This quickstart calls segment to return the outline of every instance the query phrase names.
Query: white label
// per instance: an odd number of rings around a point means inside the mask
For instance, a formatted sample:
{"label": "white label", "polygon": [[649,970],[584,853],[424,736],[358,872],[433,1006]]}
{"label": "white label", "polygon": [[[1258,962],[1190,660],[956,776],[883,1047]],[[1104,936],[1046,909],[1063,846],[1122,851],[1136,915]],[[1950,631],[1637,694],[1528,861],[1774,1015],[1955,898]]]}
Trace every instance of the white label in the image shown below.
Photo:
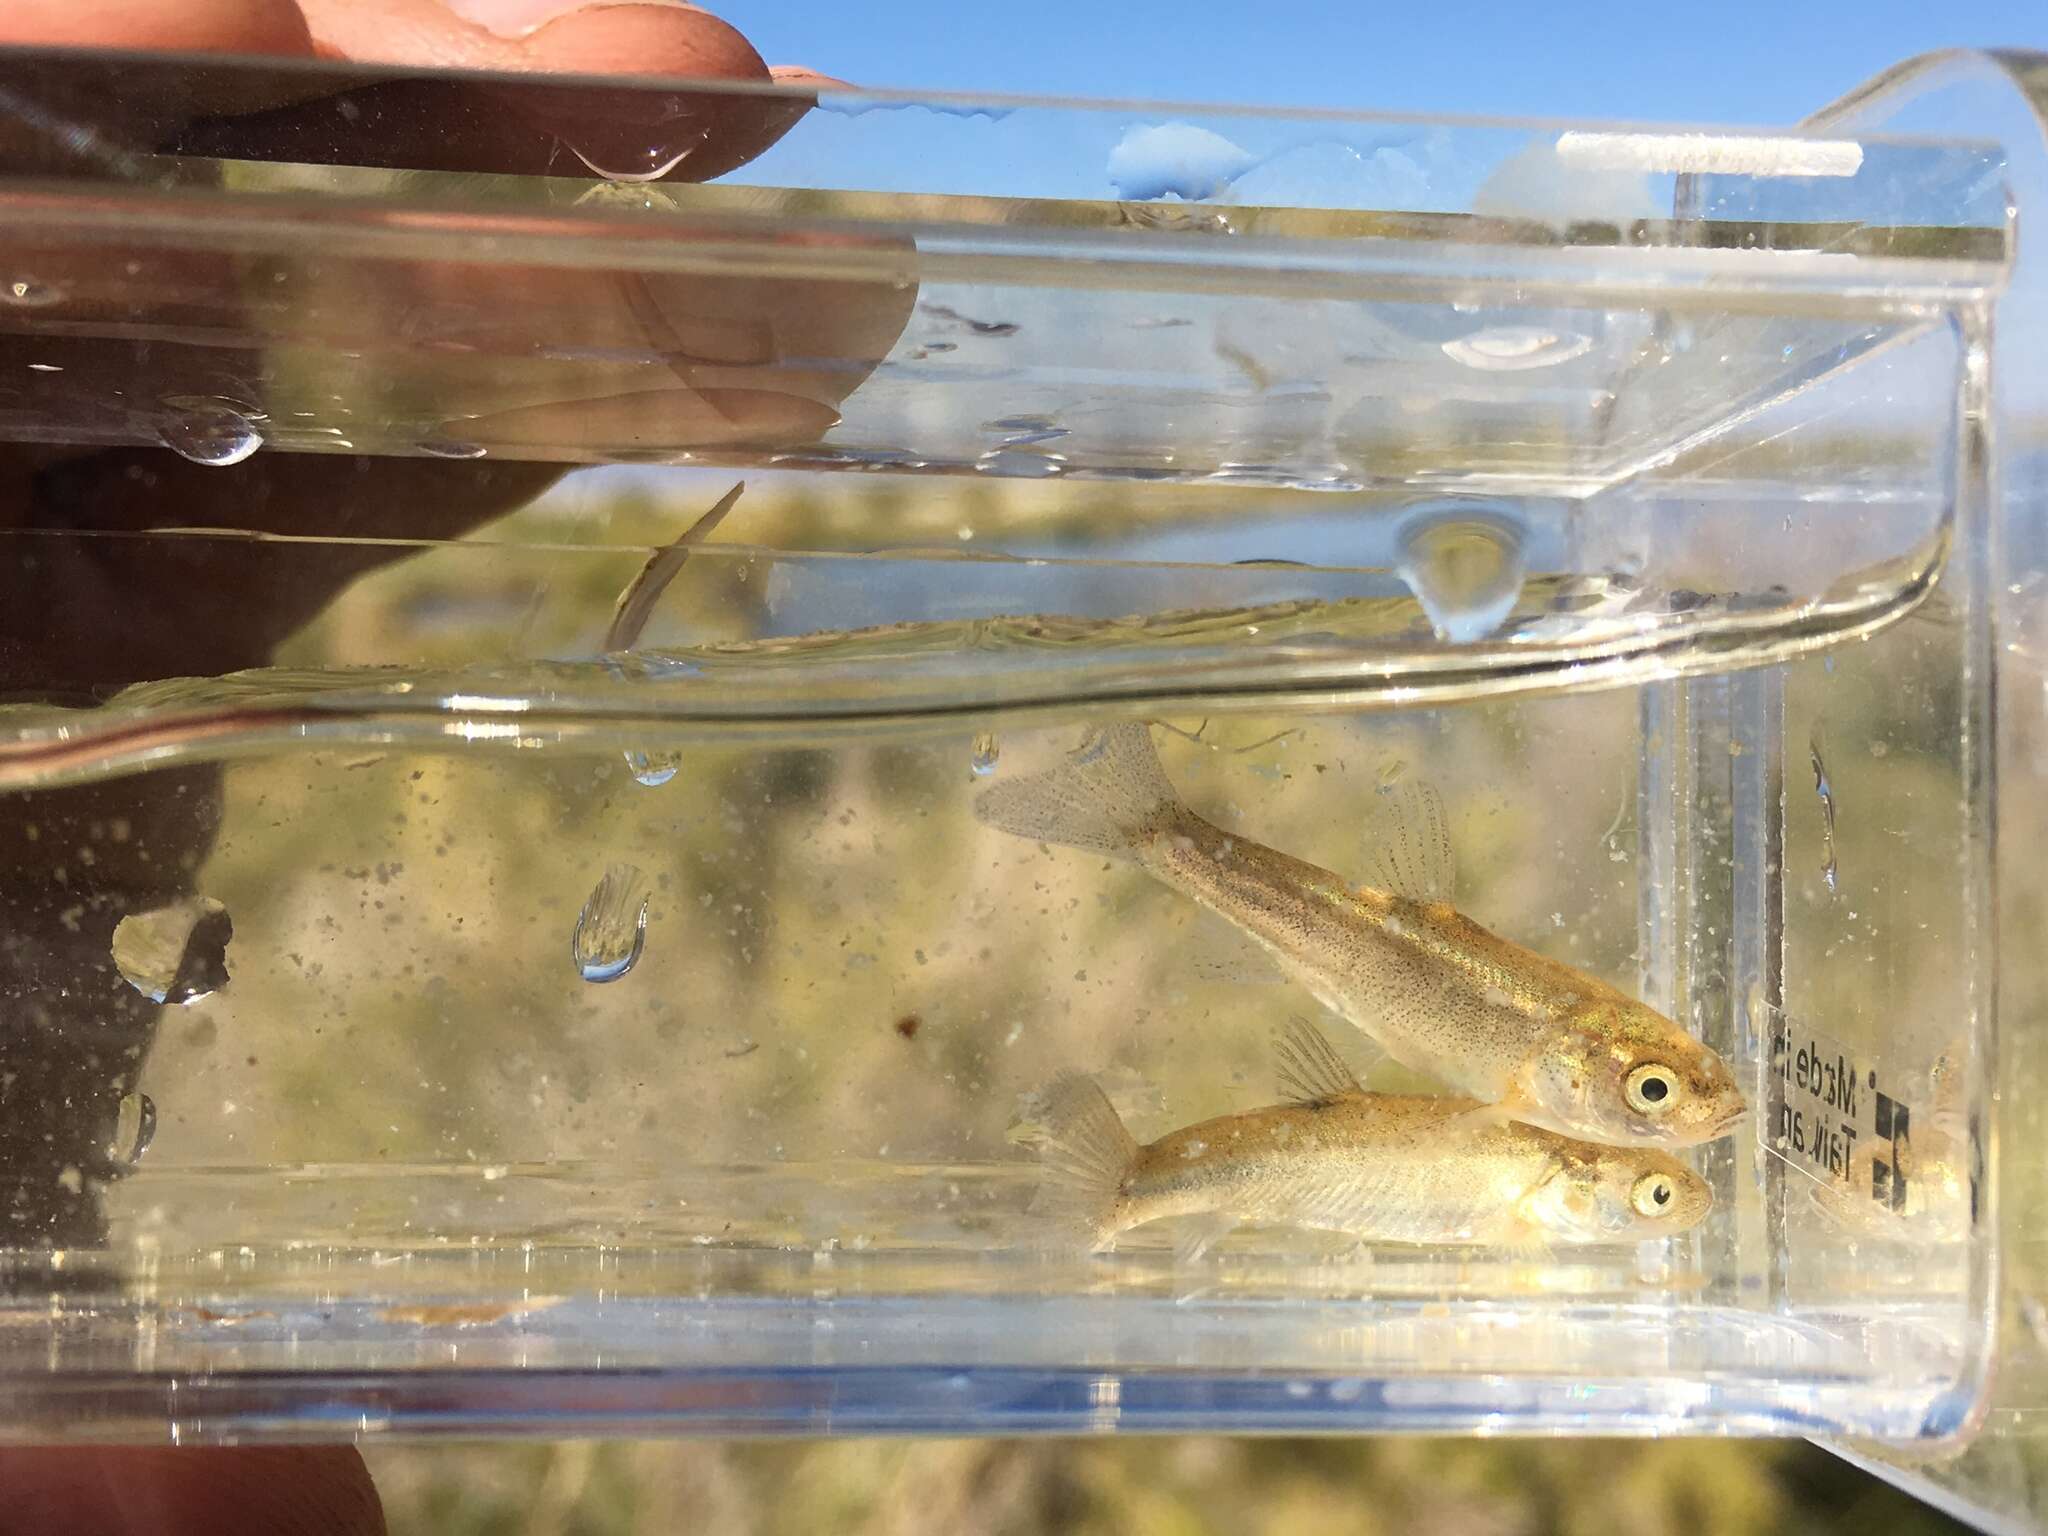
{"label": "white label", "polygon": [[1811,1029],[1773,1009],[1765,1009],[1769,1068],[1761,1140],[1765,1148],[1799,1171],[1898,1212],[1906,1211],[1912,1110],[1872,1055],[1857,1053],[1816,1029]]}

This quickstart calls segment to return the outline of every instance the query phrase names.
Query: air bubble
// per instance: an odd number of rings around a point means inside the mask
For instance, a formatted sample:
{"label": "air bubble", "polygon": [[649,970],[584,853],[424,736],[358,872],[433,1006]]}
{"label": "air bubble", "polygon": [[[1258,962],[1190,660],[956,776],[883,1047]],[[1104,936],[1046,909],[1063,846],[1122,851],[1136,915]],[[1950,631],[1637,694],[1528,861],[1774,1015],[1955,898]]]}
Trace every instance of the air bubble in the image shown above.
{"label": "air bubble", "polygon": [[1000,741],[995,733],[984,731],[974,737],[971,749],[970,768],[976,776],[987,777],[995,772],[1000,754]]}

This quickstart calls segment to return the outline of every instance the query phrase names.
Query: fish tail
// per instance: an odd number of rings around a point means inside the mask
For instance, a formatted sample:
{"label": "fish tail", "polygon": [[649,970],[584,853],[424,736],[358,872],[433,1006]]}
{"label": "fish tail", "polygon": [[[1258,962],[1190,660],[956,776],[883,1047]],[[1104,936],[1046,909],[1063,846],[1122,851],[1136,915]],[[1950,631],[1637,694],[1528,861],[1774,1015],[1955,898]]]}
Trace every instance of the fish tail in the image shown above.
{"label": "fish tail", "polygon": [[1167,779],[1145,721],[1115,724],[1096,734],[1062,764],[1050,770],[993,786],[974,800],[974,814],[983,823],[1027,839],[1129,858],[1136,857],[1164,828],[1186,812],[1178,796]]}
{"label": "fish tail", "polygon": [[1141,1150],[1095,1080],[1078,1074],[1061,1077],[1041,1094],[1037,1113],[1042,1179],[1031,1210],[1051,1219],[1093,1248],[1105,1247],[1118,1229],[1116,1209],[1125,1182],[1135,1167]]}

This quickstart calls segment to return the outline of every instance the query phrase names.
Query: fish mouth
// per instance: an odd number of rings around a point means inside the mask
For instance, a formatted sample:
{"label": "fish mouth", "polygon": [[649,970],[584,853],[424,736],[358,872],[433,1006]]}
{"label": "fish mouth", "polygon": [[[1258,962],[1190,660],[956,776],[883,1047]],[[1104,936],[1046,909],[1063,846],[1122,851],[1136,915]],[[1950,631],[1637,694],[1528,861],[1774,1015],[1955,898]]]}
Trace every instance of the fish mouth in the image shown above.
{"label": "fish mouth", "polygon": [[1717,1139],[1732,1132],[1749,1119],[1750,1112],[1747,1105],[1739,1105],[1715,1122],[1707,1139]]}

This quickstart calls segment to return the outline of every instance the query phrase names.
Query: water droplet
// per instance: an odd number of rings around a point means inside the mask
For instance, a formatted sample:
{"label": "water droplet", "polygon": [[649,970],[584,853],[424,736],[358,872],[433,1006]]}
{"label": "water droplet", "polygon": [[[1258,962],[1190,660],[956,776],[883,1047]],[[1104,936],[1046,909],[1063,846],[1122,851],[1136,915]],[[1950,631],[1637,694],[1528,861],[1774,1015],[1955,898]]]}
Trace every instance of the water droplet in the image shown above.
{"label": "water droplet", "polygon": [[994,732],[984,731],[974,737],[971,749],[970,764],[971,771],[977,776],[986,777],[995,772],[1000,754],[1000,740]]}
{"label": "water droplet", "polygon": [[975,468],[978,472],[995,476],[1017,478],[1046,478],[1061,474],[1066,462],[1064,456],[1029,446],[1005,446],[985,452],[976,461]]}
{"label": "water droplet", "polygon": [[995,419],[981,423],[981,431],[1003,437],[998,449],[1011,449],[1052,442],[1070,435],[1069,430],[1058,425],[1052,418],[1042,415],[1015,415]]}
{"label": "water droplet", "polygon": [[564,141],[575,156],[594,174],[612,182],[637,184],[658,181],[669,175],[709,137],[707,125],[684,130],[678,135],[666,135],[658,142],[632,149],[616,146],[588,151],[572,142]]}
{"label": "water droplet", "polygon": [[1488,371],[1519,371],[1554,366],[1586,354],[1593,346],[1593,338],[1579,333],[1531,326],[1494,326],[1442,343],[1442,350],[1452,359],[1468,367]]}
{"label": "water droplet", "polygon": [[418,450],[424,455],[446,459],[469,460],[485,457],[487,450],[484,446],[470,442],[448,439],[426,439],[417,444]]}
{"label": "water droplet", "polygon": [[2048,1311],[2039,1299],[2030,1295],[2021,1297],[2020,1304],[2021,1314],[2035,1336],[2037,1345],[2048,1350]]}
{"label": "water droplet", "polygon": [[146,1093],[129,1092],[119,1102],[115,1132],[107,1151],[109,1162],[130,1166],[137,1165],[150,1146],[156,1133],[158,1120],[156,1106]]}
{"label": "water droplet", "polygon": [[682,756],[681,752],[667,751],[648,752],[637,749],[625,749],[624,757],[630,772],[639,783],[648,787],[659,787],[673,779],[681,766]]}
{"label": "water droplet", "polygon": [[584,980],[600,984],[617,980],[632,969],[642,952],[647,921],[648,896],[646,876],[637,866],[623,862],[611,864],[587,900],[577,920],[572,945],[572,955]]}
{"label": "water droplet", "polygon": [[1120,224],[1138,229],[1197,234],[1234,235],[1238,230],[1226,214],[1212,207],[1196,205],[1124,202],[1117,209]]}
{"label": "water droplet", "polygon": [[116,927],[111,940],[111,957],[124,980],[153,1002],[189,1006],[224,986],[229,980],[225,952],[232,935],[232,923],[224,905],[211,897],[195,896],[153,910],[124,917]]}
{"label": "water droplet", "polygon": [[1823,829],[1823,878],[1831,895],[1838,891],[1838,870],[1836,850],[1836,807],[1827,771],[1822,758],[1818,734],[1814,734],[1809,741],[1810,761],[1815,780],[1815,788],[1821,804]]}
{"label": "water droplet", "polygon": [[[948,306],[926,302],[919,305],[920,311],[935,318],[966,329],[974,335],[995,338],[1006,338],[1017,334],[1021,329],[1019,323],[1001,320],[984,320],[969,316]],[[928,343],[929,350],[938,350],[940,343]]]}
{"label": "water droplet", "polygon": [[1259,164],[1259,157],[1211,130],[1189,123],[1174,121],[1129,127],[1109,154],[1106,176],[1121,199],[1145,201],[1173,197],[1190,203],[1220,196],[1235,180]]}
{"label": "water droplet", "polygon": [[248,459],[264,444],[257,422],[262,415],[227,399],[216,397],[176,396],[162,401],[171,413],[159,432],[165,445],[191,462],[214,467],[228,467]]}
{"label": "water droplet", "polygon": [[19,308],[44,308],[61,302],[65,295],[64,289],[59,285],[24,274],[13,277],[0,284],[0,301]]}
{"label": "water droplet", "polygon": [[1493,633],[1512,611],[1521,593],[1525,570],[1520,534],[1513,523],[1456,509],[1435,515],[1411,527],[1402,539],[1398,571],[1419,600],[1439,638],[1454,643],[1474,643]]}

